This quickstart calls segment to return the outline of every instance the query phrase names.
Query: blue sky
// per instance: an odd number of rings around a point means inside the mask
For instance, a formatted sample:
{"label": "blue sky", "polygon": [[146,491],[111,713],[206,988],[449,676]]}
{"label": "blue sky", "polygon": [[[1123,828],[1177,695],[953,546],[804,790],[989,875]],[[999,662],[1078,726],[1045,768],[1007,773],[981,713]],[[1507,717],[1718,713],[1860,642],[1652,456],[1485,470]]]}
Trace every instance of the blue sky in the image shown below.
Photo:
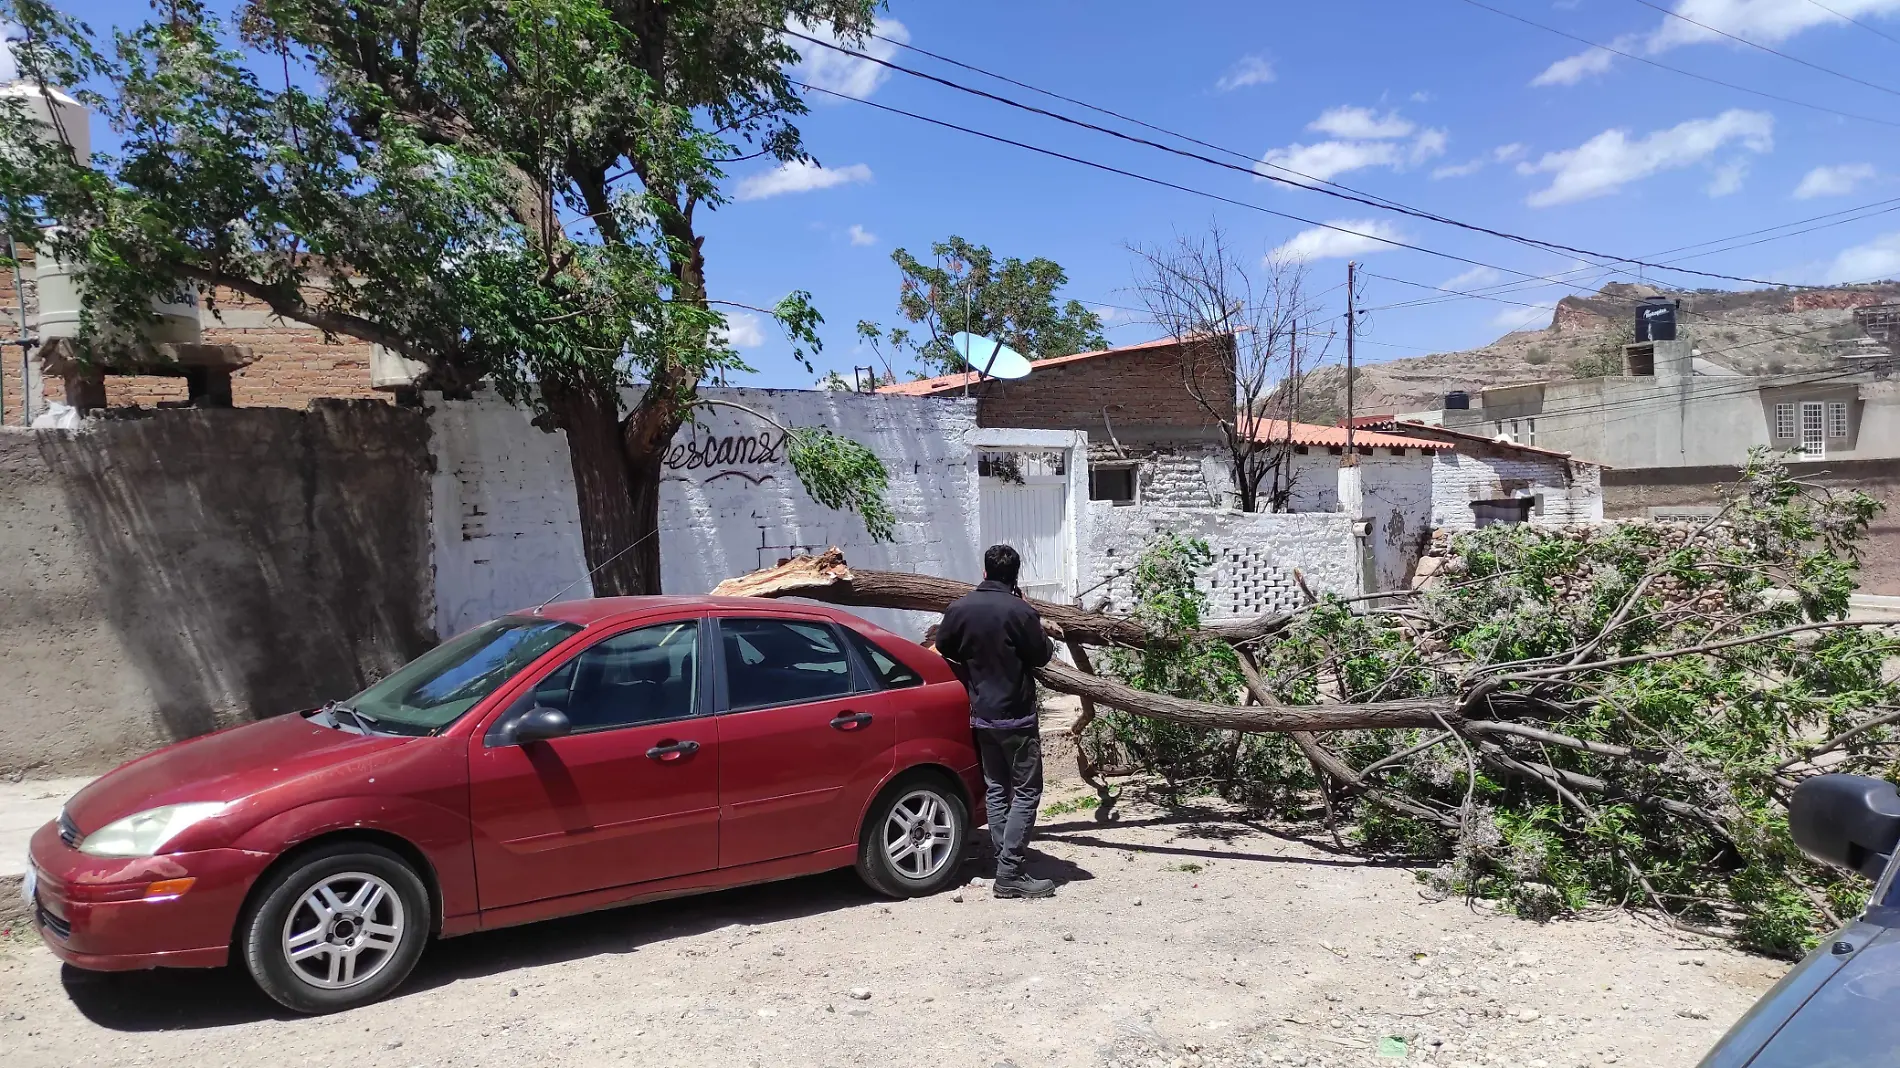
{"label": "blue sky", "polygon": [[[1026,2],[897,3],[888,10],[885,35],[1231,149],[1233,163],[1261,160],[1449,217],[1559,243],[1639,257],[1900,196],[1900,129],[1762,98],[1597,51],[1459,0],[1242,3]],[[1131,244],[1153,244],[1218,223],[1255,262],[1273,249],[1306,258],[1311,287],[1336,314],[1348,253],[1374,274],[1362,290],[1368,307],[1440,296],[1390,279],[1463,290],[1512,281],[1511,270],[1546,276],[1578,269],[1576,258],[1412,219],[1128,144],[811,48],[800,78],[862,98],[1069,153],[1247,203],[1488,263],[1486,268],[1325,230],[945,130],[849,101],[815,96],[802,128],[818,165],[778,173],[758,160],[733,167],[733,202],[704,221],[713,295],[763,307],[795,288],[809,290],[827,321],[820,370],[871,362],[852,336],[857,320],[896,321],[896,246],[926,256],[931,242],[956,233],[1005,255],[1053,257],[1069,271],[1067,297],[1133,307]],[[1497,9],[1715,80],[1900,124],[1900,0],[1656,0],[1683,16],[1846,75],[1847,79],[1734,42],[1634,0],[1483,0]],[[1703,270],[1808,284],[1900,276],[1900,211],[1683,261]],[[1475,299],[1453,299],[1370,315],[1362,358],[1373,360],[1481,345],[1507,329],[1545,324],[1549,311]],[[737,316],[733,335],[764,386],[811,386],[770,321]],[[992,91],[1073,112],[1080,111],[876,41],[876,54]],[[144,4],[107,0],[84,12],[96,29],[145,17]],[[1105,308],[1115,345],[1154,335],[1131,314]],[[1503,296],[1545,306],[1568,290],[1549,286]],[[1734,284],[1645,270],[1686,287]],[[1595,269],[1573,276],[1587,288],[1619,276]]]}

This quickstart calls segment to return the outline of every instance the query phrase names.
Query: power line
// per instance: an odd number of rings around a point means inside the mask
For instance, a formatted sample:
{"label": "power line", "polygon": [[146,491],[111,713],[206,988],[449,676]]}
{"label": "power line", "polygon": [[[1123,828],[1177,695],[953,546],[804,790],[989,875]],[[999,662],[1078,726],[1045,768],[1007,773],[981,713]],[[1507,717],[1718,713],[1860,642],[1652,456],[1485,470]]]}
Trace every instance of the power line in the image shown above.
{"label": "power line", "polygon": [[1693,72],[1591,40],[1492,6],[1479,0],[1462,0],[1462,2],[1537,29],[1619,56],[1673,73],[1736,91],[1837,116],[1900,129],[1900,121],[1887,120],[1845,111],[1751,88]]}
{"label": "power line", "polygon": [[[856,58],[965,93],[1102,134],[1222,168],[1356,203],[1527,245],[1545,251],[1554,251],[1734,282],[1768,286],[1783,284],[1763,279],[1675,267],[1547,241],[1458,220],[1382,198],[1314,186],[1262,172],[1255,166],[1245,167],[1056,112],[876,57],[864,52],[789,29],[787,34]],[[1394,244],[1391,240],[1331,227],[1358,236]]]}
{"label": "power line", "polygon": [[1804,59],[1710,25],[1648,0],[1635,0],[1635,2],[1665,15],[1722,37],[1837,78],[1899,97],[1900,90],[1862,79]]}
{"label": "power line", "polygon": [[1873,26],[1845,14],[1816,0],[1808,0],[1812,5],[1849,23],[1897,44],[1900,44],[1900,38],[1895,37]]}

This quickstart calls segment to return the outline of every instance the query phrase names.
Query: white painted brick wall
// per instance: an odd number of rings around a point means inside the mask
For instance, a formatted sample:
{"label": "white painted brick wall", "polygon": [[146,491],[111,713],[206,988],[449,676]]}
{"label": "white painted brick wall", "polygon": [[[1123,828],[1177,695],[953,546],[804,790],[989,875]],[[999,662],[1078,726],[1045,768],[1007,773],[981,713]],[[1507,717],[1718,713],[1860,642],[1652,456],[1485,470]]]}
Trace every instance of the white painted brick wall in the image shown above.
{"label": "white painted brick wall", "polygon": [[1544,514],[1530,517],[1533,524],[1558,526],[1601,521],[1604,515],[1600,468],[1592,464],[1572,464],[1560,457],[1531,454],[1507,458],[1490,458],[1452,451],[1439,454],[1433,468],[1434,524],[1449,531],[1475,530],[1475,517],[1469,502],[1510,496],[1503,484],[1524,484],[1523,494],[1544,495]]}
{"label": "white painted brick wall", "polygon": [[[858,516],[832,511],[810,499],[775,444],[778,432],[748,413],[722,407],[702,408],[698,424],[682,427],[670,452],[661,491],[662,586],[669,593],[704,592],[725,578],[777,562],[780,558],[837,544],[855,565],[972,579],[980,573],[977,480],[967,439],[976,426],[974,401],[811,391],[707,390],[704,395],[757,409],[788,425],[824,425],[873,449],[892,476],[887,498],[896,516],[896,540],[874,545]],[[445,636],[500,614],[538,603],[585,573],[572,475],[563,435],[543,432],[528,423],[528,414],[486,392],[465,403],[428,398],[436,472],[433,478],[438,632]],[[867,618],[907,636],[919,636],[928,618],[919,614],[866,610]],[[590,597],[591,585],[582,581],[565,598]],[[744,439],[763,444],[721,446],[722,439]]]}
{"label": "white painted brick wall", "polygon": [[1089,502],[1087,550],[1082,557],[1082,604],[1091,608],[1106,601],[1114,610],[1125,611],[1132,607],[1131,574],[1142,550],[1160,533],[1169,531],[1206,540],[1216,559],[1203,585],[1209,594],[1209,611],[1216,618],[1248,616],[1295,607],[1303,602],[1292,577],[1299,568],[1312,590],[1351,596],[1359,592],[1356,552],[1349,518],[1337,513],[1294,514],[1248,513],[1226,510],[1119,506],[1099,501]]}

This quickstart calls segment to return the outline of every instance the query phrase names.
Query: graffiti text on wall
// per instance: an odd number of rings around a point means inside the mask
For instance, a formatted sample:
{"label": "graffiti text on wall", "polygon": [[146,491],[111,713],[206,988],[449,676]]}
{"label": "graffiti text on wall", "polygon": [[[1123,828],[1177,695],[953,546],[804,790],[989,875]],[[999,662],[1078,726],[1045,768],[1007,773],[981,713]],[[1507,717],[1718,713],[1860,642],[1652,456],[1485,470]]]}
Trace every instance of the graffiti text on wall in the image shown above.
{"label": "graffiti text on wall", "polygon": [[739,434],[716,437],[694,437],[670,446],[664,461],[665,467],[675,470],[689,470],[777,464],[783,461],[786,436],[781,430],[769,429],[753,434]]}

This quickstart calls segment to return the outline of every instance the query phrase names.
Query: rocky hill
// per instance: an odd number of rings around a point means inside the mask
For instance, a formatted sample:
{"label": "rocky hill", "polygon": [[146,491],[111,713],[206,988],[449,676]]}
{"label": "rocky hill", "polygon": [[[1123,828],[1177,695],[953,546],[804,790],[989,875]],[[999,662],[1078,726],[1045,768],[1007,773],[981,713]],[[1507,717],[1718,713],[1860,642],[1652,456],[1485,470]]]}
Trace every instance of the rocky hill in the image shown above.
{"label": "rocky hill", "polygon": [[[1693,342],[1700,356],[1742,374],[1776,374],[1841,366],[1843,358],[1885,351],[1854,320],[1853,309],[1867,305],[1900,302],[1900,282],[1816,290],[1674,291],[1614,282],[1593,295],[1564,297],[1555,307],[1549,327],[1512,332],[1481,348],[1366,364],[1357,376],[1354,409],[1363,415],[1436,409],[1446,392],[1596,374],[1593,364],[1608,354],[1620,353],[1637,302],[1654,295],[1681,300],[1681,335]],[[1344,413],[1343,368],[1328,366],[1307,377],[1304,393],[1314,401],[1301,418],[1329,423]]]}

